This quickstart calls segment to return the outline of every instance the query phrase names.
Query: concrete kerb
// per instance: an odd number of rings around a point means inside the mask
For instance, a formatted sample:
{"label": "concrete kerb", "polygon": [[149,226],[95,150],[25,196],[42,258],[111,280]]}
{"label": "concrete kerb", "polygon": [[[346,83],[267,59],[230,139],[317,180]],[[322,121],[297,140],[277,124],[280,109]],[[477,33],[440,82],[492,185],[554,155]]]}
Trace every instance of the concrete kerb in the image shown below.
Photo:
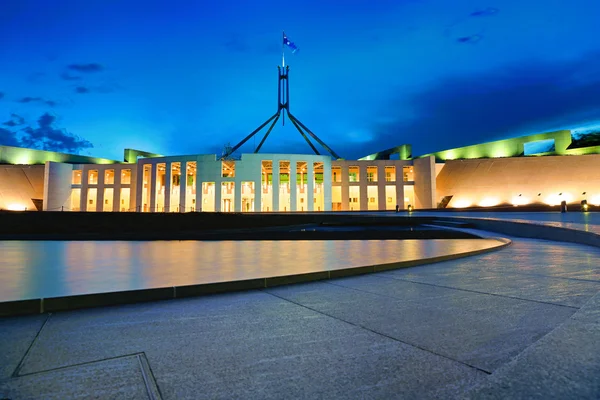
{"label": "concrete kerb", "polygon": [[339,278],[410,267],[463,258],[498,250],[511,244],[509,239],[494,237],[498,244],[484,249],[398,262],[346,268],[282,276],[277,276],[246,280],[181,286],[146,289],[126,291],[89,294],[5,302],[0,303],[0,317],[56,312],[87,308],[111,306],[190,297],[230,292],[253,290],[284,285],[302,283]]}
{"label": "concrete kerb", "polygon": [[600,247],[600,235],[593,232],[589,232],[570,228],[553,226],[535,222],[507,221],[485,218],[459,217],[440,217],[435,220],[451,222],[458,220],[468,224],[475,229],[494,232],[511,236],[565,242],[587,245],[596,247]]}

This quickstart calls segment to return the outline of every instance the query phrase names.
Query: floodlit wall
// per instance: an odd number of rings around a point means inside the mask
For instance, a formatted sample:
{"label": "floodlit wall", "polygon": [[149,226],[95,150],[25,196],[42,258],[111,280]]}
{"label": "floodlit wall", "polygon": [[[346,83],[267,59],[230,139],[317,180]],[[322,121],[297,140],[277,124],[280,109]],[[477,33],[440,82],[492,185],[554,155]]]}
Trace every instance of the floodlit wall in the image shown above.
{"label": "floodlit wall", "polygon": [[424,155],[418,158],[433,156],[438,160],[476,159],[481,158],[492,158],[515,157],[524,155],[525,151],[525,145],[528,143],[552,139],[554,140],[555,148],[554,153],[558,155],[575,154],[584,154],[585,149],[566,150],[571,143],[571,132],[568,130],[562,130],[553,132],[532,135],[474,145],[451,149]]}
{"label": "floodlit wall", "polygon": [[70,205],[68,201],[71,195],[71,183],[73,170],[73,166],[74,165],[47,161],[45,164],[43,200],[44,198],[43,209],[45,211],[70,211]]}
{"label": "floodlit wall", "polygon": [[436,192],[436,171],[435,158],[432,156],[426,158],[414,159],[414,184],[415,202],[416,200],[415,208],[420,209],[435,208],[436,206],[435,198]]}
{"label": "floodlit wall", "polygon": [[37,165],[33,166],[23,165],[0,165],[0,209],[5,210],[38,210],[33,200],[42,200],[44,193],[44,165]]}
{"label": "floodlit wall", "polygon": [[115,164],[117,161],[107,159],[68,154],[41,150],[7,146],[0,146],[0,164],[18,164],[35,165],[40,164],[42,165],[49,161],[55,162],[72,163]]}
{"label": "floodlit wall", "polygon": [[585,199],[591,204],[600,204],[600,155],[583,155],[581,156],[551,156],[447,161],[438,176],[435,200],[437,204],[446,196],[453,196],[447,207],[456,208],[475,206],[491,206],[503,204],[522,205],[539,203],[557,205],[563,200],[569,203],[577,203]]}

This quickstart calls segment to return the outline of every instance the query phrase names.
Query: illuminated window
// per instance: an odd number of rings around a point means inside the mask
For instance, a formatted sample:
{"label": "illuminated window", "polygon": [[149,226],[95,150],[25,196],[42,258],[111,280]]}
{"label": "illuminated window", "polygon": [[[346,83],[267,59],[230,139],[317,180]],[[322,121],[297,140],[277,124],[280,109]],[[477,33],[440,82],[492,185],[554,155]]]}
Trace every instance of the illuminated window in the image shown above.
{"label": "illuminated window", "polygon": [[77,184],[77,185],[82,183],[81,180],[82,171],[78,170],[72,172],[72,184]]}
{"label": "illuminated window", "polygon": [[396,167],[394,166],[386,166],[385,169],[386,182],[395,182],[396,180]]}
{"label": "illuminated window", "polygon": [[98,184],[98,170],[89,170],[88,173],[88,184]]}
{"label": "illuminated window", "polygon": [[235,177],[235,161],[225,160],[227,161],[222,161],[222,177],[227,177],[231,178]]}
{"label": "illuminated window", "polygon": [[377,176],[377,167],[375,166],[368,166],[367,169],[367,182],[376,182],[378,181]]}
{"label": "illuminated window", "polygon": [[413,167],[411,166],[404,166],[403,169],[403,181],[414,181],[414,176]]}
{"label": "illuminated window", "polygon": [[123,169],[121,172],[121,184],[131,184],[131,169]]}
{"label": "illuminated window", "polygon": [[106,171],[105,169],[104,179],[104,183],[107,184],[111,185],[114,184],[114,176],[115,170],[113,169],[107,169]]}
{"label": "illuminated window", "polygon": [[359,167],[357,166],[350,166],[349,169],[349,182],[359,182],[360,180],[359,171]]}
{"label": "illuminated window", "polygon": [[332,169],[332,182],[342,182],[342,168],[339,166],[332,166],[331,171]]}

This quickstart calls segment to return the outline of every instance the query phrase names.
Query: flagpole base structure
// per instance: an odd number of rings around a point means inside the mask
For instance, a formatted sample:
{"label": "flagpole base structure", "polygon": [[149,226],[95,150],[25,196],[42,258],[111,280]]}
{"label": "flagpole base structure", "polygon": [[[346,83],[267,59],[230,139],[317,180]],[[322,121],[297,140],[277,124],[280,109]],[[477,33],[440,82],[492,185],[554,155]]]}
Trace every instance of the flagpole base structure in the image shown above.
{"label": "flagpole base structure", "polygon": [[311,141],[309,137],[313,139],[319,144],[335,159],[340,159],[339,155],[332,150],[327,144],[320,139],[296,117],[289,112],[289,66],[284,67],[278,66],[278,99],[277,112],[274,114],[237,144],[226,151],[220,159],[225,159],[229,157],[250,139],[257,134],[264,128],[269,125],[268,129],[253,153],[258,153],[279,119],[281,117],[284,124],[286,114],[292,123],[316,155],[320,155],[319,151]]}

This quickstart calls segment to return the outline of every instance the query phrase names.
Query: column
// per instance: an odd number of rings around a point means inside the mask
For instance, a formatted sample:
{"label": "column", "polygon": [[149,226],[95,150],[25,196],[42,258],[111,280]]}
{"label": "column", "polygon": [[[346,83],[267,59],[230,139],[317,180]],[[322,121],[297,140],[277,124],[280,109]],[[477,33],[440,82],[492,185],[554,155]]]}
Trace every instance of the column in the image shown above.
{"label": "column", "polygon": [[237,167],[236,170],[236,176],[234,184],[234,212],[241,212],[242,208],[242,196],[241,194],[242,190],[242,186],[241,181],[238,177],[239,175],[237,172]]}
{"label": "column", "polygon": [[219,177],[215,182],[215,212],[222,212],[222,179],[221,181]]}
{"label": "column", "polygon": [[[404,196],[404,186],[403,175],[400,175],[400,179],[398,179],[398,175],[397,173],[396,184],[396,197],[397,205],[399,205],[400,210],[402,210],[408,205],[405,205]],[[401,165],[400,168],[402,168]]]}
{"label": "column", "polygon": [[368,193],[367,189],[368,185],[367,176],[367,165],[364,161],[358,164],[359,168],[359,176],[360,198],[360,210],[368,210]]}
{"label": "column", "polygon": [[80,204],[80,212],[87,211],[87,205],[88,183],[88,173],[89,171],[88,166],[83,166],[82,171],[81,185]]}
{"label": "column", "polygon": [[170,202],[171,194],[170,196],[171,188],[171,180],[172,182],[171,173],[172,163],[170,162],[166,162],[165,165],[165,187],[164,202],[164,206],[165,212],[170,212],[172,211],[170,207]]}
{"label": "column", "polygon": [[280,169],[279,166],[280,159],[273,159],[272,164],[272,211],[279,211],[279,205],[280,177],[279,173]]}
{"label": "column", "polygon": [[315,177],[314,170],[314,161],[310,160],[307,160],[307,171],[306,175],[307,183],[307,206],[306,211],[314,211],[314,181]]}
{"label": "column", "polygon": [[[261,205],[262,189],[261,180],[256,181],[255,179],[254,184],[254,208],[255,212],[260,212],[261,210]],[[262,172],[261,174],[261,179],[262,177]]]}
{"label": "column", "polygon": [[297,181],[296,177],[297,169],[297,162],[290,160],[290,177],[289,181],[290,185],[290,211],[297,211]]}
{"label": "column", "polygon": [[157,181],[156,183],[157,164],[154,162],[151,163],[150,178],[150,198],[149,211],[152,212],[156,212],[156,187]]}
{"label": "column", "polygon": [[341,165],[341,186],[342,208],[343,211],[350,211],[349,204],[349,170],[348,165],[349,164],[345,163]]}
{"label": "column", "polygon": [[[386,210],[387,200],[385,190],[386,183],[385,170],[385,165],[381,164],[382,165],[377,165],[377,179],[378,201],[378,210]],[[395,203],[393,206],[395,207]]]}

